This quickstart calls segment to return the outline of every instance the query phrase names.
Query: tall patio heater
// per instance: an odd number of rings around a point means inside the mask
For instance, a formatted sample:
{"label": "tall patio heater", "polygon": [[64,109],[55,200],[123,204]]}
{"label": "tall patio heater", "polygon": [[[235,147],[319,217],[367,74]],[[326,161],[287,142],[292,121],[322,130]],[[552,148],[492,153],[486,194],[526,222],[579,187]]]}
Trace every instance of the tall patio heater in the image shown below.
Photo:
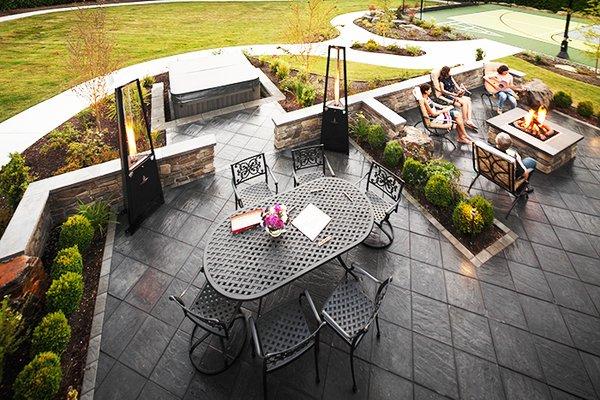
{"label": "tall patio heater", "polygon": [[144,220],[164,202],[163,192],[159,176],[158,168],[140,84],[139,80],[138,79],[115,89],[115,95],[119,132],[119,138],[125,209],[128,216],[128,224],[127,233],[133,234]]}
{"label": "tall patio heater", "polygon": [[[326,150],[349,154],[348,113],[347,86],[346,48],[342,46],[329,45],[327,60],[321,130],[321,142]],[[335,58],[334,75],[333,100],[328,100],[328,92],[330,77],[330,66],[332,59],[332,49],[334,52]],[[342,74],[344,88],[342,100],[340,90]]]}

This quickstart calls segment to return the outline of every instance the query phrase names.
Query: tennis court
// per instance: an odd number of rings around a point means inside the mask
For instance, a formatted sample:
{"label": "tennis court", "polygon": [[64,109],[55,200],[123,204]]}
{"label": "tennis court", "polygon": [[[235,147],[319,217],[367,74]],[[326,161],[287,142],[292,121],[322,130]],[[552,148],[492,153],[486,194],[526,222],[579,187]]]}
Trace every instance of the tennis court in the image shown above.
{"label": "tennis court", "polygon": [[[495,5],[479,5],[481,6],[464,7],[430,12],[426,13],[425,18],[434,18],[437,22],[452,26],[457,29],[477,37],[487,38],[554,56],[558,53],[563,36],[565,24],[565,16],[549,13]],[[585,48],[583,32],[590,27],[585,21],[575,18],[570,23],[570,56],[575,61],[591,65],[591,61],[583,52]],[[594,29],[600,30],[600,26],[596,26]]]}

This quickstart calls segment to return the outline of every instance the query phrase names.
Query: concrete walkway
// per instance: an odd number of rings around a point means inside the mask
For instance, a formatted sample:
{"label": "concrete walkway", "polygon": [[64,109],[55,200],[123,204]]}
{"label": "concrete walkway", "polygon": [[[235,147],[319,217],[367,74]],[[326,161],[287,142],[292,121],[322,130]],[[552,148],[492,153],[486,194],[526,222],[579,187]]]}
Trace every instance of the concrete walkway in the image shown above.
{"label": "concrete walkway", "polygon": [[[236,46],[218,49],[201,50],[157,59],[137,64],[115,71],[110,77],[108,94],[113,92],[114,88],[134,79],[166,72],[181,63],[200,63],[208,57],[219,55],[244,58],[242,50],[254,55],[268,54],[297,54],[306,50],[309,45],[310,54],[317,56],[326,56],[328,45],[333,44],[350,47],[353,42],[373,39],[383,44],[388,45],[393,43],[404,46],[408,44],[420,46],[427,54],[419,57],[409,57],[378,53],[368,53],[348,48],[347,57],[351,61],[396,68],[429,69],[445,64],[468,64],[474,62],[475,49],[482,48],[490,60],[518,53],[521,49],[486,39],[444,42],[426,42],[399,40],[382,37],[371,33],[355,25],[353,21],[365,12],[354,12],[335,17],[331,22],[340,32],[339,36],[329,41],[308,45],[277,45]],[[84,98],[76,94],[76,90],[70,89],[38,104],[0,123],[0,140],[3,144],[0,156],[0,166],[6,163],[10,152],[20,152],[88,106],[89,102]],[[169,2],[180,0],[163,0]],[[144,4],[151,2],[135,3]]]}

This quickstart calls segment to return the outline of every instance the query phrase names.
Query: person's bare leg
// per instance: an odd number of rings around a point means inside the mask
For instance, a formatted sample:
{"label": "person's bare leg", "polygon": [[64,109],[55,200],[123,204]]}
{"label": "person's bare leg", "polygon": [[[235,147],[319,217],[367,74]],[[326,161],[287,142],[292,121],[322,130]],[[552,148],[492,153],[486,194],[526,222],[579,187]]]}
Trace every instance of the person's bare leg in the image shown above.
{"label": "person's bare leg", "polygon": [[466,132],[466,131],[463,118],[459,115],[457,115],[455,119],[456,124],[457,136],[457,140],[461,143],[471,143],[471,141]]}

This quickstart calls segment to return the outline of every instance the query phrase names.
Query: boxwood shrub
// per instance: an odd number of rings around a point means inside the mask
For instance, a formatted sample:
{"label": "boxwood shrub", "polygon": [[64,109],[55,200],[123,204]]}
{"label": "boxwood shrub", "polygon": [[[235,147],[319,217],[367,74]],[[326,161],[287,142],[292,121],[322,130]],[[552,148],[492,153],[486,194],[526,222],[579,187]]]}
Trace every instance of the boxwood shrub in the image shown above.
{"label": "boxwood shrub", "polygon": [[445,175],[439,174],[435,174],[429,178],[424,189],[424,194],[427,200],[433,205],[444,208],[450,208],[454,203],[454,193],[455,191],[452,183]]}
{"label": "boxwood shrub", "polygon": [[14,395],[14,400],[52,400],[59,390],[62,377],[62,372],[60,363],[60,359],[55,353],[49,352],[44,352],[39,354],[28,364],[23,369],[17,377],[13,385]]}
{"label": "boxwood shrub", "polygon": [[49,351],[59,355],[63,353],[69,343],[71,336],[71,329],[65,316],[62,311],[58,311],[46,315],[37,326],[34,330],[32,335],[31,352],[34,355],[42,352]]}
{"label": "boxwood shrub", "polygon": [[73,272],[66,272],[57,279],[53,280],[46,294],[46,300],[48,311],[61,311],[68,316],[78,309],[83,293],[84,283],[81,275]]}
{"label": "boxwood shrub", "polygon": [[484,230],[492,226],[494,219],[494,209],[492,203],[487,199],[480,195],[476,195],[469,199],[468,203],[477,209],[482,216],[484,225]]}
{"label": "boxwood shrub", "polygon": [[79,250],[82,252],[86,251],[91,243],[94,235],[94,229],[89,220],[81,215],[77,214],[69,217],[61,226],[59,240],[59,247],[62,248],[70,247],[77,245]]}
{"label": "boxwood shrub", "polygon": [[572,98],[569,94],[562,91],[559,91],[553,95],[553,104],[558,108],[566,109],[572,106]]}
{"label": "boxwood shrub", "polygon": [[435,174],[441,174],[445,176],[449,180],[455,182],[459,179],[460,175],[460,171],[452,162],[439,158],[428,160],[425,169],[429,178]]}
{"label": "boxwood shrub", "polygon": [[594,106],[592,102],[590,101],[583,101],[577,104],[577,111],[579,115],[583,116],[588,118],[594,115]]}
{"label": "boxwood shrub", "polygon": [[83,259],[76,244],[74,246],[65,248],[60,250],[57,254],[53,261],[51,268],[52,277],[56,279],[60,277],[63,273],[68,272],[75,272],[81,274],[83,270]]}
{"label": "boxwood shrub", "polygon": [[465,201],[461,201],[456,206],[453,213],[453,223],[455,228],[460,232],[469,236],[473,236],[481,232],[484,227],[484,221],[482,216],[478,209]]}
{"label": "boxwood shrub", "polygon": [[425,169],[425,165],[419,161],[409,157],[404,163],[402,173],[402,177],[405,182],[410,186],[420,190],[427,181],[427,174]]}
{"label": "boxwood shrub", "polygon": [[370,146],[374,149],[383,149],[387,141],[387,135],[383,127],[379,124],[372,124],[369,128],[367,139]]}
{"label": "boxwood shrub", "polygon": [[386,145],[383,154],[383,158],[386,165],[391,168],[395,168],[401,166],[403,161],[404,156],[403,153],[403,149],[399,142],[395,140],[390,140]]}

